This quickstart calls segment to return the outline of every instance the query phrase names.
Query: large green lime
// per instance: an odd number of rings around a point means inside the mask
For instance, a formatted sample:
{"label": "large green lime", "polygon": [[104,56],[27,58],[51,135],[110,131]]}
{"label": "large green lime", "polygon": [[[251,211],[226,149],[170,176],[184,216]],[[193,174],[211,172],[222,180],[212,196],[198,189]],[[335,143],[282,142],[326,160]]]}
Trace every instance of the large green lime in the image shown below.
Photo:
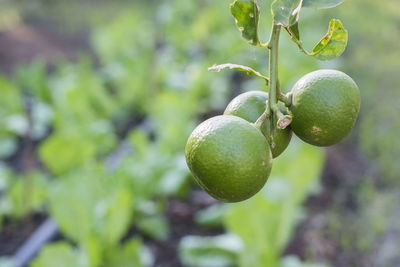
{"label": "large green lime", "polygon": [[187,142],[185,152],[187,163],[197,182],[205,191],[215,198],[225,202],[238,202],[249,198],[258,192],[265,184],[270,174],[272,163],[272,155],[267,141],[259,130],[250,123],[245,120],[234,116],[224,115],[211,118],[200,124],[192,133]]}
{"label": "large green lime", "polygon": [[360,107],[360,93],[357,85],[349,76],[342,72],[335,70],[319,70],[310,73],[302,77],[294,86],[292,90],[292,106],[289,108],[293,116],[291,127],[295,134],[307,143],[318,146],[328,146],[338,143],[350,133],[356,121]]}
{"label": "large green lime", "polygon": [[[261,91],[251,91],[239,95],[232,100],[225,109],[224,114],[228,115],[232,115],[240,117],[250,122],[254,123],[262,114],[266,108],[266,102],[268,99],[268,93]],[[273,135],[274,145],[271,149],[274,158],[278,157],[287,147],[290,142],[292,136],[292,132],[289,126],[285,129],[281,130],[276,130]],[[270,122],[266,121],[261,129],[262,132],[267,139],[271,145],[271,142],[269,134]],[[286,113],[284,106],[280,106],[281,110]]]}

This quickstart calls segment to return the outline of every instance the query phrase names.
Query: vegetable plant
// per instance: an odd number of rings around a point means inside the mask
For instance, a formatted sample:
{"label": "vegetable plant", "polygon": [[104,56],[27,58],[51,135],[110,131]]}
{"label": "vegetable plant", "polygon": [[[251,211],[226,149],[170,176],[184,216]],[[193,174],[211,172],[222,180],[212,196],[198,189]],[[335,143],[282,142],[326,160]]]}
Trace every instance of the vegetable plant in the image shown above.
{"label": "vegetable plant", "polygon": [[[344,0],[297,0],[293,1],[283,0],[276,0],[271,4],[272,28],[268,42],[263,43],[259,35],[260,8],[256,0],[235,0],[229,7],[243,38],[251,45],[269,50],[269,74],[265,75],[247,66],[229,63],[211,66],[208,70],[218,72],[226,68],[242,71],[264,80],[269,93],[265,98],[265,109],[259,113],[257,119],[239,113],[254,113],[257,103],[252,104],[247,101],[233,101],[223,116],[212,118],[204,122],[193,131],[187,142],[185,152],[188,165],[199,185],[213,197],[228,202],[242,201],[252,196],[260,190],[268,177],[272,163],[271,158],[280,154],[290,140],[281,140],[279,131],[290,129],[303,141],[316,146],[327,146],[336,144],[348,135],[356,122],[360,107],[360,94],[357,84],[347,75],[340,71],[327,69],[311,72],[302,77],[286,95],[282,93],[278,72],[279,39],[283,28],[289,34],[291,39],[305,55],[321,60],[331,60],[341,55],[347,44],[348,34],[340,20],[331,19],[327,34],[309,51],[304,47],[300,37],[299,22],[301,10],[308,7],[321,8],[330,8],[341,4]],[[266,137],[261,141],[255,141],[256,137],[250,137],[251,128],[255,128]],[[254,149],[254,144],[246,139],[251,139],[262,147],[268,142],[270,149],[258,150]],[[231,114],[239,116],[240,119],[232,120]],[[278,104],[283,104],[287,108],[281,109]],[[271,157],[265,157],[264,153],[269,153]],[[237,114],[231,110],[241,110]],[[245,130],[247,132],[246,137],[242,134]],[[265,123],[268,127],[264,128]]]}

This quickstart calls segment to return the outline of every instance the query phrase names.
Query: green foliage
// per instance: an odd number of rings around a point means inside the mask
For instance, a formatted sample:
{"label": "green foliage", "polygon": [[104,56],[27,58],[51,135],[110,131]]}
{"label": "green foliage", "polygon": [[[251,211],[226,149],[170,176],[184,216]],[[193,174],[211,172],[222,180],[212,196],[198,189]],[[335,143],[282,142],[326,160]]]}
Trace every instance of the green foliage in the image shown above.
{"label": "green foliage", "polygon": [[4,77],[0,77],[0,86],[1,90],[0,105],[0,159],[5,158],[11,155],[16,151],[17,147],[17,136],[24,133],[27,123],[24,114],[24,105],[17,88],[13,83],[9,81]]}
{"label": "green foliage", "polygon": [[238,254],[242,249],[243,245],[240,239],[234,235],[226,234],[213,237],[185,236],[187,237],[182,238],[179,247],[179,252],[182,263],[186,266],[200,267],[207,266],[223,267],[234,266],[237,261]]}
{"label": "green foliage", "polygon": [[[357,78],[360,82],[360,88],[363,88],[361,116],[363,118],[359,121],[360,129],[360,145],[362,152],[366,154],[371,161],[376,162],[379,169],[379,182],[385,184],[391,188],[398,183],[398,178],[400,174],[400,169],[394,160],[400,156],[400,142],[397,137],[400,130],[400,120],[398,116],[399,110],[398,100],[400,96],[400,81],[396,78],[400,67],[400,52],[396,45],[400,40],[399,30],[395,25],[399,24],[400,20],[397,14],[400,9],[400,2],[391,0],[384,3],[368,0],[364,1],[356,0],[338,9],[344,20],[352,22],[348,30],[352,32],[352,41],[349,46],[349,50],[344,62],[346,70]],[[360,8],[360,12],[349,12],[351,8]],[[375,56],[371,56],[372,51],[379,51]],[[368,21],[363,14],[370,14]]]}
{"label": "green foliage", "polygon": [[42,210],[42,206],[45,201],[47,186],[47,180],[43,173],[36,171],[35,172],[17,176],[13,177],[14,183],[9,189],[3,199],[3,212],[8,215],[14,217],[19,218],[23,217],[30,212]]}
{"label": "green foliage", "polygon": [[229,213],[226,215],[225,224],[228,230],[238,235],[243,240],[244,246],[244,250],[240,253],[240,257],[238,262],[239,266],[278,266],[280,257],[291,235],[295,225],[301,217],[299,206],[305,199],[312,190],[316,188],[318,178],[321,171],[323,159],[321,150],[297,143],[291,145],[285,153],[274,162],[274,168],[265,188],[259,194],[247,201],[236,205],[231,206]]}
{"label": "green foliage", "polygon": [[217,204],[211,206],[196,213],[195,219],[196,223],[204,227],[219,227],[223,225],[223,219],[226,214],[229,210],[229,206],[226,204]]}
{"label": "green foliage", "polygon": [[[26,118],[24,102],[28,95],[33,99],[34,129],[32,139],[39,140],[50,133],[39,145],[39,156],[52,177],[51,182],[38,174],[33,186],[33,210],[43,210],[43,197],[50,214],[57,222],[68,241],[47,245],[32,265],[45,267],[63,264],[69,266],[151,266],[152,258],[138,236],[143,235],[150,239],[163,240],[169,237],[169,225],[164,215],[168,197],[188,197],[189,177],[182,152],[185,141],[200,116],[212,110],[222,110],[232,87],[239,87],[228,72],[218,77],[204,71],[208,66],[227,58],[253,67],[239,67],[245,71],[258,76],[254,69],[266,67],[264,62],[255,59],[265,55],[260,49],[246,50],[246,44],[238,39],[233,27],[226,1],[136,1],[133,8],[115,16],[111,23],[97,27],[91,37],[93,48],[100,61],[94,64],[85,57],[74,63],[59,64],[49,75],[46,65],[39,61],[27,66],[19,66],[13,82],[5,78],[0,79],[0,109],[1,115],[0,148],[5,147],[4,157],[12,155],[17,147],[17,140],[26,133]],[[245,229],[244,217],[237,214],[247,206],[213,207],[198,214],[197,222],[208,227],[221,226],[223,222],[238,235],[203,239],[183,239],[181,247],[183,262],[209,266],[243,263],[250,247],[255,249],[247,256],[261,259],[260,264],[277,264],[300,212],[300,206],[312,184],[316,183],[316,174],[322,163],[321,153],[302,146],[276,164],[277,172],[267,184],[272,189],[260,194],[248,205],[256,211],[256,215],[248,219],[248,225],[256,225],[256,229]],[[258,30],[250,27],[259,27],[259,9],[255,1],[235,1],[231,11],[243,29],[242,34],[252,43],[259,43]],[[316,63],[294,52],[281,54],[281,87],[289,87],[294,79],[317,67]],[[21,216],[26,213],[21,208],[24,180],[13,176],[6,181],[6,202],[16,214],[7,213],[8,217]],[[242,77],[244,82],[240,86],[251,90],[260,89],[265,83]],[[263,232],[274,233],[268,241],[259,236],[255,245],[248,244],[258,228]],[[235,10],[239,3],[249,5],[248,17],[237,18]],[[304,16],[304,35],[317,36],[306,29],[313,22]],[[132,238],[125,235],[132,225],[141,232]],[[287,168],[287,162],[300,162],[293,168]],[[282,47],[289,47],[289,39],[282,39]],[[272,1],[263,1],[260,5],[270,5]],[[116,142],[123,135],[120,146]],[[282,225],[277,224],[278,219],[284,221]],[[259,226],[257,219],[266,224]],[[235,68],[239,65],[225,65]],[[125,132],[135,123],[134,128]]]}
{"label": "green foliage", "polygon": [[38,257],[33,262],[30,266],[35,267],[60,266],[70,267],[73,266],[79,267],[100,266],[126,267],[131,266],[150,266],[153,261],[148,251],[143,248],[141,240],[135,239],[129,240],[104,261],[95,265],[91,263],[81,249],[72,247],[71,245],[66,242],[61,241],[47,245],[40,253]]}
{"label": "green foliage", "polygon": [[302,1],[300,0],[294,0],[296,1],[288,0],[275,0],[271,6],[271,10],[273,15],[274,23],[278,25],[280,25],[286,28],[291,26],[297,23],[299,19],[300,12],[302,5]]}
{"label": "green foliage", "polygon": [[235,19],[237,25],[242,34],[242,37],[248,41],[252,45],[256,46],[260,44],[258,33],[258,29],[260,10],[256,0],[236,0],[231,4],[230,9],[232,14]]}
{"label": "green foliage", "polygon": [[[330,22],[328,32],[318,43],[313,49],[311,53],[305,50],[300,39],[299,27],[298,25],[301,8],[304,6],[303,1],[299,0],[297,1],[277,0],[272,3],[271,8],[275,24],[283,26],[288,32],[293,40],[306,55],[315,57],[320,60],[331,60],[341,55],[344,51],[346,47],[348,38],[348,32],[344,29],[340,20],[336,19],[332,19]],[[322,8],[334,7],[339,4],[334,1],[316,1],[312,2],[307,2],[306,6],[310,6]]]}
{"label": "green foliage", "polygon": [[67,242],[61,242],[54,243],[45,247],[40,253],[39,257],[32,263],[31,267],[40,267],[53,266],[68,267],[72,266],[81,267],[86,266],[84,263],[85,259],[80,259],[80,255],[78,251],[70,246]]}
{"label": "green foliage", "polygon": [[249,67],[236,64],[229,64],[229,63],[227,64],[215,65],[207,69],[210,71],[217,72],[219,72],[224,69],[229,68],[229,69],[233,69],[245,72],[249,75],[254,75],[259,77],[263,79],[268,83],[269,82],[268,78],[264,76],[258,72]]}
{"label": "green foliage", "polygon": [[320,60],[330,60],[335,58],[341,55],[344,51],[346,47],[348,38],[348,33],[343,27],[341,21],[333,18],[330,22],[328,32],[321,40],[313,49],[313,51],[311,55],[315,57]]}
{"label": "green foliage", "polygon": [[0,227],[2,217],[5,216],[15,219],[21,219],[28,214],[34,212],[39,212],[43,210],[43,206],[46,197],[48,182],[47,178],[43,173],[36,170],[32,172],[28,172],[25,174],[17,174],[10,169],[6,168],[4,165],[0,164]]}
{"label": "green foliage", "polygon": [[[58,181],[54,181],[49,193],[50,201],[50,211],[53,218],[58,222],[60,229],[74,241],[82,243],[90,242],[91,238],[96,238],[104,248],[115,246],[127,229],[131,220],[132,212],[131,214],[133,196],[121,181],[106,176],[106,173],[99,168],[91,168],[86,170],[77,170],[66,177]],[[76,218],[79,218],[79,226],[76,222]]]}
{"label": "green foliage", "polygon": [[15,71],[15,76],[16,82],[20,88],[30,95],[30,96],[35,98],[35,100],[46,103],[51,103],[52,99],[49,82],[47,78],[47,65],[42,60],[37,60],[28,65],[18,65]]}

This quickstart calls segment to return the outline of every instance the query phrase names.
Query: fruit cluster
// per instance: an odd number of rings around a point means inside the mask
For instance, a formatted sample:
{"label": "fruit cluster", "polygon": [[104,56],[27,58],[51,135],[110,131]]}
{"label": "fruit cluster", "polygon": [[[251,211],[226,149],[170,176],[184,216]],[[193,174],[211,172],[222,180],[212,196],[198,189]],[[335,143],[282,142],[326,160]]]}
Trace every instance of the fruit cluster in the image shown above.
{"label": "fruit cluster", "polygon": [[238,202],[249,198],[262,189],[268,178],[272,167],[272,159],[278,157],[289,145],[292,135],[292,131],[301,139],[310,144],[318,146],[328,146],[338,143],[349,134],[355,123],[360,107],[360,94],[356,83],[347,75],[342,72],[334,70],[319,70],[303,76],[294,86],[288,96],[289,102],[285,105],[279,101],[279,108],[283,114],[291,115],[292,119],[290,126],[274,131],[272,136],[269,135],[269,118],[261,125],[257,125],[256,121],[264,114],[268,100],[268,93],[261,91],[252,91],[239,95],[228,104],[223,115],[211,118],[202,123],[193,131],[188,140],[185,151],[187,163],[197,182],[205,191],[215,198],[225,202]]}
{"label": "fruit cluster", "polygon": [[278,74],[278,56],[279,38],[282,27],[288,32],[292,40],[306,55],[321,60],[334,59],[342,54],[347,44],[348,34],[339,19],[330,20],[328,32],[310,52],[303,47],[299,31],[299,20],[301,8],[331,8],[341,4],[344,0],[274,0],[270,8],[273,19],[270,41],[261,44],[258,32],[260,11],[257,0],[235,0],[229,7],[242,36],[249,44],[269,50],[269,78],[246,66],[231,64],[214,65],[209,70],[218,72],[226,68],[238,70],[265,80],[268,87],[268,92],[252,91],[239,95],[230,102],[223,115],[214,117],[200,124],[192,133],[187,142],[185,152],[187,164],[198,184],[214,198],[227,202],[238,202],[249,198],[258,192],[265,184],[271,172],[273,158],[278,157],[289,145],[293,132],[303,141],[316,146],[329,146],[338,143],[350,133],[356,121],[360,107],[360,92],[355,82],[345,73],[335,70],[318,70],[305,75],[295,84],[290,93],[283,95],[280,89]]}

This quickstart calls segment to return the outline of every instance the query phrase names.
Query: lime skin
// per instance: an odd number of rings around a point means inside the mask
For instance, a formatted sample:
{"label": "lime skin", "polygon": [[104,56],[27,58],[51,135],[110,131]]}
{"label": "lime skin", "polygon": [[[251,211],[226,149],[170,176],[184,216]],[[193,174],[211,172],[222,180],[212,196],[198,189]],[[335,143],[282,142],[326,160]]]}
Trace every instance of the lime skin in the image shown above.
{"label": "lime skin", "polygon": [[296,83],[292,89],[292,104],[289,109],[293,117],[291,127],[295,134],[304,141],[315,146],[328,146],[336,144],[345,138],[351,131],[356,121],[360,108],[360,94],[358,86],[351,77],[341,71],[325,69],[312,72],[305,75]]}
{"label": "lime skin", "polygon": [[237,202],[245,200],[257,193],[264,185],[269,177],[272,166],[272,156],[269,145],[260,130],[245,120],[235,116],[225,115],[221,115],[209,119],[200,124],[192,133],[188,139],[185,150],[186,161],[197,183],[208,193],[213,197],[224,202]]}
{"label": "lime skin", "polygon": [[[236,97],[229,103],[224,112],[225,115],[232,115],[240,117],[252,123],[256,122],[258,118],[262,115],[266,108],[266,103],[268,99],[268,93],[261,91],[250,91],[245,93],[241,94]],[[271,146],[272,154],[274,158],[278,157],[288,146],[291,140],[292,134],[290,127],[281,130],[280,129],[276,129],[273,135],[274,147]],[[261,130],[264,135],[267,139],[271,145],[270,135],[269,137],[270,122],[266,121],[262,127]],[[283,113],[287,113],[285,108],[283,104],[279,102],[279,107]]]}

